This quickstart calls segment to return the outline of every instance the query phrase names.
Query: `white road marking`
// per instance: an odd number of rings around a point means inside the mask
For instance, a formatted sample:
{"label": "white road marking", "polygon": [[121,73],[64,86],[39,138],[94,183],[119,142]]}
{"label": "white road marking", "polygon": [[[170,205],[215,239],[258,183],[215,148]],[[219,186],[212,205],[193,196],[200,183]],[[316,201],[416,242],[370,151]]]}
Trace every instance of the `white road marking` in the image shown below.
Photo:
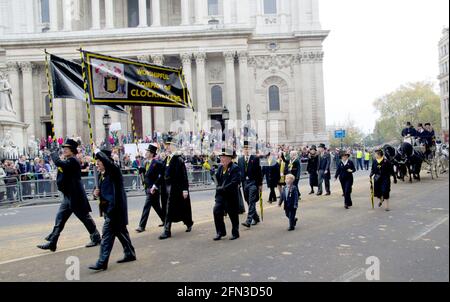
{"label": "white road marking", "polygon": [[350,282],[360,276],[365,273],[365,269],[363,268],[356,268],[348,272],[333,280],[332,282]]}
{"label": "white road marking", "polygon": [[75,250],[86,247],[84,246],[77,246],[79,247],[75,247],[66,249],[58,250],[54,252],[51,253],[41,254],[30,256],[14,259],[1,262],[0,261],[0,265],[17,262],[21,261],[26,260],[37,258],[54,254],[70,251]]}
{"label": "white road marking", "polygon": [[423,230],[414,236],[411,237],[407,240],[414,241],[415,241],[423,237],[432,231],[440,225],[444,223],[449,219],[449,215],[445,215],[437,220],[431,224],[426,226]]}

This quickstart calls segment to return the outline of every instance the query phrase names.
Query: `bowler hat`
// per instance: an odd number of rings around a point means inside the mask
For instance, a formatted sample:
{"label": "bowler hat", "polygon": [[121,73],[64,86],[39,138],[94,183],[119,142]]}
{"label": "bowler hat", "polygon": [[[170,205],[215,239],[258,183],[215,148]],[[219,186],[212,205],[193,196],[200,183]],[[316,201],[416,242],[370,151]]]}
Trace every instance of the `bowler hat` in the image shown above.
{"label": "bowler hat", "polygon": [[164,143],[167,144],[175,144],[177,143],[176,138],[172,137],[174,136],[168,135],[165,140]]}
{"label": "bowler hat", "polygon": [[317,151],[317,147],[314,145],[313,144],[310,148],[310,150],[314,150]]}
{"label": "bowler hat", "polygon": [[158,147],[154,144],[149,144],[147,149],[145,150],[150,152],[156,155]]}
{"label": "bowler hat", "polygon": [[63,144],[62,145],[63,148],[67,147],[68,148],[75,154],[79,153],[78,152],[77,147],[78,149],[78,143],[75,141],[71,139],[67,139],[65,143]]}
{"label": "bowler hat", "polygon": [[108,149],[104,148],[99,151],[102,152],[108,157],[111,158],[112,156],[112,151]]}
{"label": "bowler hat", "polygon": [[109,156],[102,151],[95,153],[95,159],[98,160],[99,160],[104,164],[109,161],[110,161]]}
{"label": "bowler hat", "polygon": [[326,148],[325,144],[321,143],[320,145],[319,143],[319,148],[321,148],[326,149]]}

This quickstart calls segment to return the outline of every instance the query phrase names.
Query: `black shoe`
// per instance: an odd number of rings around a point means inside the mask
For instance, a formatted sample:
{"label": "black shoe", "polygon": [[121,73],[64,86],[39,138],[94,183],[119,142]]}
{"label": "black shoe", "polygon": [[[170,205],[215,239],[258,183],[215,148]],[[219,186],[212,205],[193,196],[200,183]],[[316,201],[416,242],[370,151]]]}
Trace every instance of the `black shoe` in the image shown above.
{"label": "black shoe", "polygon": [[124,258],[117,261],[117,263],[122,263],[131,262],[136,260],[136,257],[134,256],[128,256],[124,257]]}
{"label": "black shoe", "polygon": [[94,247],[98,245],[100,245],[101,241],[101,240],[99,241],[92,241],[87,244],[86,245],[85,247],[87,248]]}
{"label": "black shoe", "polygon": [[186,230],[187,233],[188,231],[188,233],[192,231],[192,225],[190,226],[188,226]]}
{"label": "black shoe", "polygon": [[345,206],[344,205],[345,209],[349,209],[349,206]]}
{"label": "black shoe", "polygon": [[317,196],[321,196],[323,194],[321,192],[316,194]]}
{"label": "black shoe", "polygon": [[246,223],[242,223],[242,225],[248,228],[252,227],[251,226],[250,224]]}
{"label": "black shoe", "polygon": [[91,234],[91,242],[86,245],[85,247],[88,248],[96,246],[101,244],[101,236],[99,232],[97,230],[95,233]]}
{"label": "black shoe", "polygon": [[162,224],[158,225],[158,227],[164,227],[165,224],[164,223],[160,223]]}
{"label": "black shoe", "polygon": [[139,227],[135,230],[137,233],[140,233],[145,231],[145,228]]}
{"label": "black shoe", "polygon": [[324,195],[327,196],[332,195],[330,194],[332,193],[328,192]]}
{"label": "black shoe", "polygon": [[311,190],[311,192],[309,192],[309,195],[311,195],[315,193],[314,190]]}
{"label": "black shoe", "polygon": [[251,225],[255,226],[256,225],[261,221],[253,221]]}
{"label": "black shoe", "polygon": [[90,265],[88,268],[92,270],[99,271],[103,270],[107,270],[107,265],[105,264],[100,264],[96,263],[95,265]]}
{"label": "black shoe", "polygon": [[294,226],[297,224],[298,218],[295,218],[295,221]]}
{"label": "black shoe", "polygon": [[53,244],[49,242],[49,243],[44,244],[36,246],[39,248],[45,250],[49,250],[53,252],[57,251],[56,250],[56,244]]}
{"label": "black shoe", "polygon": [[237,235],[238,236],[233,235],[229,240],[235,240],[239,238],[241,236]]}
{"label": "black shoe", "polygon": [[162,240],[166,239],[171,237],[171,234],[169,233],[164,232],[164,233],[159,236],[159,239]]}
{"label": "black shoe", "polygon": [[221,235],[218,235],[214,238],[213,239],[214,241],[218,241],[222,239],[222,237],[225,237]]}
{"label": "black shoe", "polygon": [[382,203],[381,201],[378,205],[378,207],[382,207]]}
{"label": "black shoe", "polygon": [[292,231],[295,230],[295,227],[290,227],[289,226],[288,231]]}

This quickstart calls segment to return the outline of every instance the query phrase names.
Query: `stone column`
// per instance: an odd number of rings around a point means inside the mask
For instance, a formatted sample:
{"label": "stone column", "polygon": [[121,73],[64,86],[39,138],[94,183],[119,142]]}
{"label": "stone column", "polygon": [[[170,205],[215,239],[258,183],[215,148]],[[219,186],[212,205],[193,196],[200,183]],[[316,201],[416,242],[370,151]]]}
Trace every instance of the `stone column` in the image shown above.
{"label": "stone column", "polygon": [[311,120],[305,121],[311,116],[305,117],[306,114],[303,108],[304,108],[302,90],[302,85],[303,77],[302,79],[301,61],[301,57],[299,54],[294,56],[293,64],[294,76],[294,82],[295,98],[292,102],[294,106],[289,105],[289,123],[287,126],[287,136],[290,138],[294,138],[298,142],[302,142],[304,137],[303,133],[306,125],[311,123]]}
{"label": "stone column", "polygon": [[33,65],[29,62],[22,62],[19,64],[22,71],[23,91],[23,114],[24,122],[29,125],[27,130],[28,136],[35,134],[35,116],[33,87],[33,82],[32,71]]}
{"label": "stone column", "polygon": [[147,19],[147,1],[145,0],[139,0],[139,23],[138,27],[146,27],[148,26]]}
{"label": "stone column", "polygon": [[315,114],[314,105],[314,67],[308,55],[308,52],[301,52],[300,55],[300,63],[301,92],[301,96],[302,100],[301,102],[303,110],[302,114],[303,122],[304,135],[303,139],[305,143],[309,142],[314,140],[314,118]]}
{"label": "stone column", "polygon": [[315,72],[315,101],[317,109],[317,117],[316,115],[317,123],[316,121],[317,128],[316,130],[320,137],[326,137],[326,120],[325,103],[324,90],[323,67],[323,51],[316,51],[315,56],[315,62],[314,66]]}
{"label": "stone column", "polygon": [[18,121],[23,121],[22,109],[22,105],[20,101],[19,84],[19,73],[18,66],[16,62],[8,62],[6,63],[7,67],[8,79],[11,87],[12,95],[12,101],[16,115]]}
{"label": "stone column", "polygon": [[[154,106],[155,118],[155,130],[161,131],[163,132],[168,130],[166,126],[168,122],[169,118],[169,114],[172,112],[171,108],[155,107]],[[158,65],[163,65],[164,63],[164,56],[162,55],[153,55],[151,56],[153,63],[154,63]]]}
{"label": "stone column", "polygon": [[206,9],[207,7],[207,2],[204,0],[199,0],[195,1],[195,24],[199,25],[204,24],[205,24],[205,17],[207,13]]}
{"label": "stone column", "polygon": [[114,28],[114,5],[113,0],[105,0],[105,28],[109,29]]}
{"label": "stone column", "polygon": [[190,5],[189,1],[191,0],[181,0],[181,10],[182,18],[181,25],[189,25],[190,23]]}
{"label": "stone column", "polygon": [[58,29],[58,9],[57,0],[49,0],[49,10],[50,26],[50,30],[53,31],[57,31]]}
{"label": "stone column", "polygon": [[240,95],[241,115],[241,120],[244,121],[246,120],[247,114],[246,108],[247,104],[250,104],[249,95],[249,82],[248,78],[249,74],[248,67],[248,53],[249,52],[245,51],[238,52],[239,64]]}
{"label": "stone column", "polygon": [[64,103],[63,105],[63,100],[58,99],[54,99],[53,102],[53,108],[54,122],[55,134],[56,138],[63,137],[64,137],[66,131],[65,130],[65,126],[63,113],[63,109]]}
{"label": "stone column", "polygon": [[70,0],[63,0],[63,30],[66,31],[71,31],[72,29],[72,8],[73,10],[72,1]]}
{"label": "stone column", "polygon": [[238,4],[237,15],[237,23],[242,24],[242,23],[246,24],[250,22],[250,14],[249,16],[250,10],[250,0],[239,0]]}
{"label": "stone column", "polygon": [[34,9],[34,5],[36,1],[33,1],[27,5],[31,5],[25,10],[27,29],[27,33],[33,33],[35,30]]}
{"label": "stone column", "polygon": [[235,61],[235,57],[236,53],[233,51],[224,52],[225,61],[226,75],[226,101],[227,99],[226,105],[230,113],[230,120],[237,120],[236,92],[235,71],[234,65]]}
{"label": "stone column", "polygon": [[[142,106],[142,125],[143,135],[145,136],[151,133],[152,128],[151,111],[152,106]],[[137,57],[139,61],[146,62],[147,64],[150,60],[150,59],[148,55],[142,55]]]}
{"label": "stone column", "polygon": [[100,0],[92,0],[91,3],[92,25],[91,29],[95,30],[100,29]]}
{"label": "stone column", "polygon": [[152,26],[161,26],[161,15],[160,4],[160,0],[152,0],[152,17],[153,21]]}
{"label": "stone column", "polygon": [[[189,91],[191,98],[192,102],[193,101],[192,90],[192,54],[190,53],[183,53],[181,56],[182,63],[184,76],[186,81],[187,87]],[[190,109],[186,109],[185,112],[185,119],[189,124],[189,126],[191,130],[195,129],[195,127],[193,117],[193,111]],[[193,107],[197,110],[197,108]]]}
{"label": "stone column", "polygon": [[63,101],[65,105],[66,109],[65,116],[66,131],[66,135],[69,137],[77,136],[81,136],[81,133],[77,133],[77,118],[75,113],[77,112],[76,103],[78,101],[68,99],[64,99]]}
{"label": "stone column", "polygon": [[197,90],[196,94],[197,98],[197,111],[200,115],[199,118],[200,126],[202,127],[204,122],[209,119],[207,110],[208,108],[206,96],[207,96],[206,91],[206,53],[202,52],[194,54],[196,63],[196,72]]}

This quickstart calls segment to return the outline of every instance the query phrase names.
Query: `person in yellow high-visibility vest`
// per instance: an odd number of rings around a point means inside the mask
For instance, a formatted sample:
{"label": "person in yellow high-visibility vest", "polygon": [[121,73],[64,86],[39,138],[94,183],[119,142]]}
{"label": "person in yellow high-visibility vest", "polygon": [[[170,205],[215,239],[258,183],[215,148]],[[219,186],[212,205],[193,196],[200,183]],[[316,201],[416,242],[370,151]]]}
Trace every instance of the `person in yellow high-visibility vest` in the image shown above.
{"label": "person in yellow high-visibility vest", "polygon": [[357,170],[363,170],[363,153],[361,149],[362,148],[358,148],[357,153],[356,151],[357,165]]}
{"label": "person in yellow high-visibility vest", "polygon": [[366,170],[369,170],[369,165],[371,157],[371,153],[366,149],[364,155],[364,166]]}

